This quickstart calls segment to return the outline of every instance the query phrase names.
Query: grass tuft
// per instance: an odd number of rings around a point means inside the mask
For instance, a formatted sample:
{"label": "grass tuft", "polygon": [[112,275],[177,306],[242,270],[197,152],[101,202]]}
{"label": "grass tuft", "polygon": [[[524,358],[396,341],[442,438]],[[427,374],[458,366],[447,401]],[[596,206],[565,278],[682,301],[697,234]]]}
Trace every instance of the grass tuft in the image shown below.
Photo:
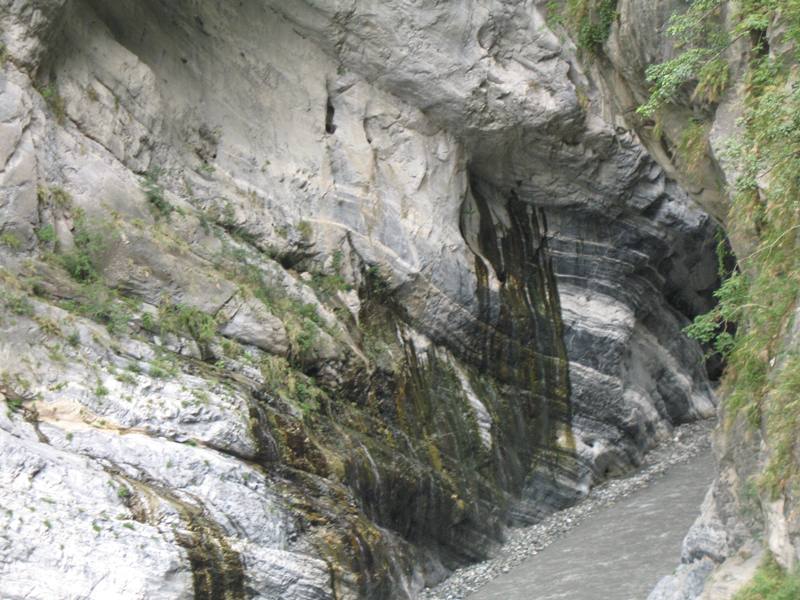
{"label": "grass tuft", "polygon": [[796,569],[790,574],[778,564],[771,553],[767,553],[767,555],[759,567],[752,581],[734,596],[732,600],[795,600],[800,598],[800,572]]}

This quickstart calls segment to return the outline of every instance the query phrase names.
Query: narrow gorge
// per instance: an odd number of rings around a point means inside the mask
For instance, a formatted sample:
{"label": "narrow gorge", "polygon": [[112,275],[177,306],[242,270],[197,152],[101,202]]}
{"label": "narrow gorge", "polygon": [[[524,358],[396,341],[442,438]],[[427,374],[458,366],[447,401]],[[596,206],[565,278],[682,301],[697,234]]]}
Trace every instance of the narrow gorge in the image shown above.
{"label": "narrow gorge", "polygon": [[595,486],[633,471],[681,425],[715,417],[715,481],[670,573],[653,592],[655,600],[732,597],[758,571],[790,582],[799,548],[796,492],[800,422],[796,311],[800,88],[796,85],[800,8],[794,0],[457,0],[0,0],[0,399],[0,599],[414,599],[458,568],[492,557],[515,527],[529,526],[586,498]]}

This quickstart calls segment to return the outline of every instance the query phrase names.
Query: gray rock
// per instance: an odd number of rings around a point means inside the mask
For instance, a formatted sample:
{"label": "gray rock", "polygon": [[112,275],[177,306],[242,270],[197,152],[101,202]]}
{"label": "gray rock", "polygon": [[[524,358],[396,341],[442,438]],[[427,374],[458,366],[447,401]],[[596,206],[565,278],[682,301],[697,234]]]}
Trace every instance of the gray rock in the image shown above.
{"label": "gray rock", "polygon": [[282,322],[268,312],[262,303],[248,298],[234,302],[234,306],[225,306],[225,316],[228,320],[219,331],[222,335],[235,339],[245,344],[253,345],[273,354],[280,355],[285,355],[289,348],[286,332]]}
{"label": "gray rock", "polygon": [[706,558],[687,564],[681,564],[673,575],[662,578],[654,589],[649,595],[647,600],[693,600],[699,597],[703,590],[706,580],[716,565],[713,560]]}
{"label": "gray rock", "polygon": [[728,544],[727,533],[718,514],[714,495],[716,490],[712,487],[708,492],[701,509],[701,513],[687,534],[684,540],[681,559],[684,564],[708,558],[717,563],[722,562],[731,552]]}
{"label": "gray rock", "polygon": [[191,598],[191,576],[183,549],[177,544],[171,528],[174,519],[165,514],[159,522],[140,523],[117,491],[123,483],[90,458],[71,452],[66,452],[41,444],[33,436],[15,437],[5,431],[6,419],[3,415],[3,428],[0,432],[0,463],[2,467],[0,499],[2,530],[0,534],[0,568],[3,596],[10,599],[30,597],[133,598]]}
{"label": "gray rock", "polygon": [[[77,462],[88,489],[128,485],[132,496],[99,498],[96,509],[132,516],[153,539],[127,553],[123,535],[108,542],[119,576],[112,578],[80,552],[85,535],[65,536],[72,587],[26,591],[31,598],[73,597],[107,580],[107,597],[185,597],[195,581],[225,586],[230,596],[301,598],[410,597],[454,567],[487,555],[512,521],[532,522],[586,495],[594,484],[633,467],[678,424],[710,415],[715,407],[697,345],[679,333],[689,318],[708,308],[715,282],[714,225],[648,156],[636,137],[604,120],[601,90],[580,101],[588,79],[533,5],[520,1],[453,3],[344,3],[333,0],[245,3],[48,1],[0,2],[0,36],[9,53],[0,80],[0,219],[2,391],[10,407],[0,433],[26,440],[27,463]],[[29,521],[7,529],[5,571],[45,580],[56,549],[30,554],[30,541],[47,532]],[[162,327],[165,310],[180,305],[213,318],[217,331]],[[43,503],[22,471],[10,469],[9,486],[22,486],[13,506]],[[75,252],[91,258],[92,276],[69,277],[62,265]],[[95,514],[79,490],[64,484],[67,502]],[[20,580],[0,577],[2,595],[21,594]],[[65,523],[86,521],[71,508],[53,515]]]}

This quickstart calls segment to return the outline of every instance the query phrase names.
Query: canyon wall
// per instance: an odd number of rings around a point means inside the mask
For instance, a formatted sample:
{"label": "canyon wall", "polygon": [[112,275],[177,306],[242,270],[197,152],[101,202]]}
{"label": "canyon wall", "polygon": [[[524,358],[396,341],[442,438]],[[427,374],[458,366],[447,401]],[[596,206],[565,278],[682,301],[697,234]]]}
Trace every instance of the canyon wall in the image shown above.
{"label": "canyon wall", "polygon": [[[797,81],[799,11],[792,2],[732,2],[725,0],[698,2],[618,0],[603,39],[591,48],[578,49],[601,113],[621,127],[634,130],[656,160],[693,200],[722,224],[733,249],[727,265],[729,282],[717,293],[722,302],[712,321],[718,328],[736,329],[736,336],[724,351],[729,363],[720,391],[719,425],[714,436],[719,473],[706,498],[699,518],[685,538],[680,567],[654,590],[650,600],[729,599],[747,583],[761,565],[773,564],[791,574],[800,556],[800,522],[797,515],[798,464],[796,441],[800,425],[795,405],[799,391],[797,354],[800,337],[797,321],[798,284],[796,150],[800,134],[794,120],[800,103]],[[580,29],[563,19],[556,29],[580,46]],[[583,22],[596,23],[602,2],[586,2]],[[664,94],[655,111],[638,109],[660,93]],[[559,19],[552,5],[539,1],[540,9]],[[729,262],[735,256],[739,265],[731,271]],[[650,65],[664,65],[662,72],[654,72]]]}
{"label": "canyon wall", "polygon": [[549,30],[541,9],[528,1],[415,2],[74,0],[1,0],[0,5],[0,262],[0,390],[7,408],[0,415],[0,589],[4,598],[409,598],[459,565],[485,557],[510,524],[528,523],[585,495],[593,483],[631,468],[677,424],[716,413],[700,346],[680,332],[691,318],[710,309],[718,282],[715,222],[645,150],[633,128],[615,119],[599,74],[581,65],[570,40]]}

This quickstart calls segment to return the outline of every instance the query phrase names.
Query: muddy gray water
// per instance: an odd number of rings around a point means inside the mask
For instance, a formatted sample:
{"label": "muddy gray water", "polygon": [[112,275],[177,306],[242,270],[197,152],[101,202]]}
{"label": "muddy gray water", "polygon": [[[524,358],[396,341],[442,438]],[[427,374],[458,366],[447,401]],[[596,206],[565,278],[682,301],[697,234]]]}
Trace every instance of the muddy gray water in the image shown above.
{"label": "muddy gray water", "polygon": [[671,573],[679,561],[682,540],[697,515],[704,496],[714,476],[714,462],[710,453],[706,452],[687,463],[674,466],[663,476],[645,488],[611,506],[601,509],[538,554],[530,558],[469,596],[469,600],[644,600],[662,576]]}

